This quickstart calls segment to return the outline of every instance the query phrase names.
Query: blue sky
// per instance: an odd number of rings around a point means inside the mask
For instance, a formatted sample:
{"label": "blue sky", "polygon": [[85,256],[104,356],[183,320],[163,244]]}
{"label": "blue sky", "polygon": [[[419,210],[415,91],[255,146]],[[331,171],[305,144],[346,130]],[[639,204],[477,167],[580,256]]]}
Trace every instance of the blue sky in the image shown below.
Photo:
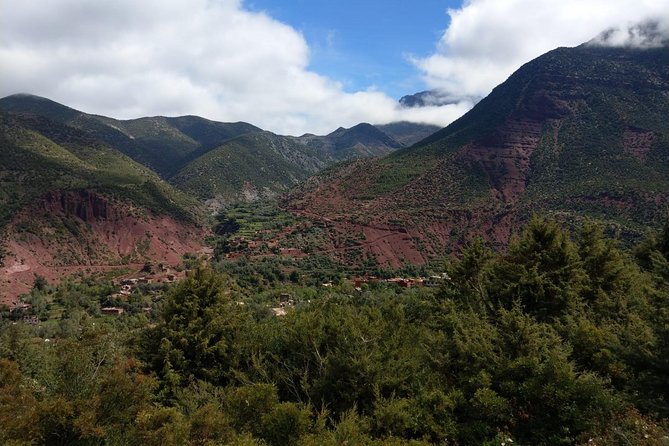
{"label": "blue sky", "polygon": [[407,59],[407,55],[426,57],[433,53],[436,45],[449,23],[448,8],[459,8],[462,2],[439,0],[408,1],[404,0],[289,0],[285,1],[267,0],[249,0],[244,4],[251,10],[262,11],[302,32],[311,49],[310,69],[342,82],[346,91],[358,91],[374,86],[392,97],[398,98],[428,88],[414,65]]}

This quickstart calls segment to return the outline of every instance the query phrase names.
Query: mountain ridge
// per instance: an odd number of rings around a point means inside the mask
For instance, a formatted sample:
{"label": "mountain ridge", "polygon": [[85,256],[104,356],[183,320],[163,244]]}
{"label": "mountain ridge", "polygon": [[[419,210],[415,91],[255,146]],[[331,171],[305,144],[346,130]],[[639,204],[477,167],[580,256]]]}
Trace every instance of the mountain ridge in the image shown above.
{"label": "mountain ridge", "polygon": [[[39,115],[86,132],[93,138],[102,141],[156,172],[164,179],[203,200],[221,204],[251,197],[276,196],[320,169],[338,162],[358,157],[381,156],[411,144],[439,128],[433,126],[408,123],[390,128],[393,136],[370,124],[362,123],[348,129],[341,128],[328,135],[320,136],[308,134],[299,137],[278,135],[244,122],[222,123],[191,115],[172,117],[157,116],[123,120],[84,113],[46,98],[25,94],[17,94],[0,99],[0,109],[13,113]],[[256,166],[258,171],[271,169],[273,164],[281,166],[280,175],[274,175],[274,181],[268,181],[253,172],[252,167]],[[262,134],[263,145],[259,146],[252,137],[240,138],[252,134]],[[219,173],[204,165],[206,159],[221,167]],[[226,165],[216,158],[216,153],[225,153]],[[246,181],[238,182],[239,172],[246,172]],[[234,180],[235,188],[227,183],[227,174]],[[266,147],[265,160],[257,150]],[[274,150],[278,147],[284,148],[285,152]],[[207,178],[200,178],[206,172]]]}
{"label": "mountain ridge", "polygon": [[36,115],[20,115],[0,111],[0,261],[0,304],[29,290],[37,275],[56,282],[65,276],[93,268],[104,270],[147,261],[154,261],[176,266],[185,252],[196,252],[202,249],[206,231],[201,225],[203,210],[197,201],[162,181],[155,173],[82,130]]}

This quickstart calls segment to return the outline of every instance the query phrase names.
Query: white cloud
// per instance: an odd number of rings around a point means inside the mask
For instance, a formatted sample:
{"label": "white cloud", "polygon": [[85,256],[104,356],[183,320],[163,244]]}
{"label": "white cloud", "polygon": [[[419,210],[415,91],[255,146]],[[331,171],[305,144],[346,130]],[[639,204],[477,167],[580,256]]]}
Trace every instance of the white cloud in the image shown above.
{"label": "white cloud", "polygon": [[669,20],[663,21],[651,20],[627,27],[613,27],[606,30],[592,40],[588,42],[588,45],[597,46],[629,47],[642,48],[654,48],[669,45]]}
{"label": "white cloud", "polygon": [[660,20],[660,31],[666,32],[669,18],[669,0],[467,0],[461,8],[449,10],[451,22],[438,44],[435,54],[423,59],[415,58],[414,63],[423,73],[426,81],[430,86],[464,98],[485,96],[524,63],[558,46],[575,46],[590,40],[605,29],[614,28],[609,44],[634,44],[634,39],[629,39],[628,27],[649,19]]}
{"label": "white cloud", "polygon": [[[459,9],[448,11],[452,19],[433,56],[415,61],[430,86],[445,89],[457,103],[440,107],[400,108],[395,99],[373,89],[350,93],[339,82],[309,70],[309,47],[303,36],[296,30],[262,13],[248,11],[241,0],[25,0],[0,3],[0,96],[21,92],[38,94],[88,112],[123,118],[156,115],[195,114],[222,121],[245,121],[283,134],[326,133],[340,126],[351,126],[361,122],[382,123],[403,120],[446,125],[472,107],[471,97],[482,97],[523,63],[555,47],[581,44],[609,27],[664,14],[669,10],[668,0],[469,0]],[[614,32],[609,43],[621,37]]]}
{"label": "white cloud", "polygon": [[381,123],[404,119],[445,125],[466,111],[466,107],[457,106],[420,110],[404,110],[392,99],[378,91],[345,92],[341,84],[309,70],[309,48],[303,36],[294,29],[262,13],[248,12],[240,0],[108,0],[23,0],[0,5],[0,95],[24,92],[42,95],[85,111],[123,118],[162,114],[167,115],[196,114],[222,121],[246,121],[273,131],[287,134],[326,133],[340,126],[350,126],[363,121]]}

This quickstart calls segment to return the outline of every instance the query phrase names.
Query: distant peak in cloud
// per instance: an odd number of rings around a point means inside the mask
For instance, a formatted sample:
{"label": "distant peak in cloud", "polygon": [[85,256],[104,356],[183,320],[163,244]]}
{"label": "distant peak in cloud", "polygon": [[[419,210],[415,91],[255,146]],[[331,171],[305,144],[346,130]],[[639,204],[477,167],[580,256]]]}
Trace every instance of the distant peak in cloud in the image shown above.
{"label": "distant peak in cloud", "polygon": [[441,89],[434,89],[432,90],[422,91],[414,94],[402,96],[399,101],[400,105],[405,108],[424,107],[432,106],[437,107],[448,105],[458,104],[464,100],[471,103],[476,103],[482,98],[473,96],[463,98],[462,95],[457,95]]}
{"label": "distant peak in cloud", "polygon": [[648,20],[626,27],[614,27],[608,28],[586,44],[592,46],[620,47],[641,48],[653,48],[665,46],[669,46],[669,25],[658,20]]}

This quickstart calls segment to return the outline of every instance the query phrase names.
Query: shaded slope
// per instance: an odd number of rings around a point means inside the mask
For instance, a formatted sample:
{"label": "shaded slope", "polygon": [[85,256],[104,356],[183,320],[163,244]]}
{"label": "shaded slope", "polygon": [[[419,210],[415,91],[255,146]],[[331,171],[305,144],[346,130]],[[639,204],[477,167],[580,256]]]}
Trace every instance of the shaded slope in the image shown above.
{"label": "shaded slope", "polygon": [[263,132],[244,135],[229,141],[199,157],[180,170],[171,180],[177,187],[203,199],[216,199],[223,203],[241,198],[249,200],[262,196],[273,196],[321,169],[333,160],[322,152],[308,147],[296,138],[279,136],[269,132]]}
{"label": "shaded slope", "polygon": [[212,121],[196,116],[186,116],[173,118],[161,117],[148,117],[129,120],[119,120],[102,116],[88,114],[62,105],[48,99],[30,95],[20,94],[0,99],[0,110],[43,116],[60,123],[83,130],[96,139],[104,142],[158,173],[165,179],[198,156],[228,140],[246,133],[258,132],[262,130],[248,123],[224,123]]}
{"label": "shaded slope", "polygon": [[[349,129],[341,128],[326,136],[306,135],[298,137],[276,135],[270,132],[250,133],[230,140],[196,158],[177,172],[169,181],[181,189],[206,200],[212,200],[212,206],[241,199],[247,200],[278,195],[313,174],[338,162],[358,158],[380,156],[405,146],[371,124],[360,124]],[[415,127],[408,127],[402,134],[406,136],[415,131]]]}

